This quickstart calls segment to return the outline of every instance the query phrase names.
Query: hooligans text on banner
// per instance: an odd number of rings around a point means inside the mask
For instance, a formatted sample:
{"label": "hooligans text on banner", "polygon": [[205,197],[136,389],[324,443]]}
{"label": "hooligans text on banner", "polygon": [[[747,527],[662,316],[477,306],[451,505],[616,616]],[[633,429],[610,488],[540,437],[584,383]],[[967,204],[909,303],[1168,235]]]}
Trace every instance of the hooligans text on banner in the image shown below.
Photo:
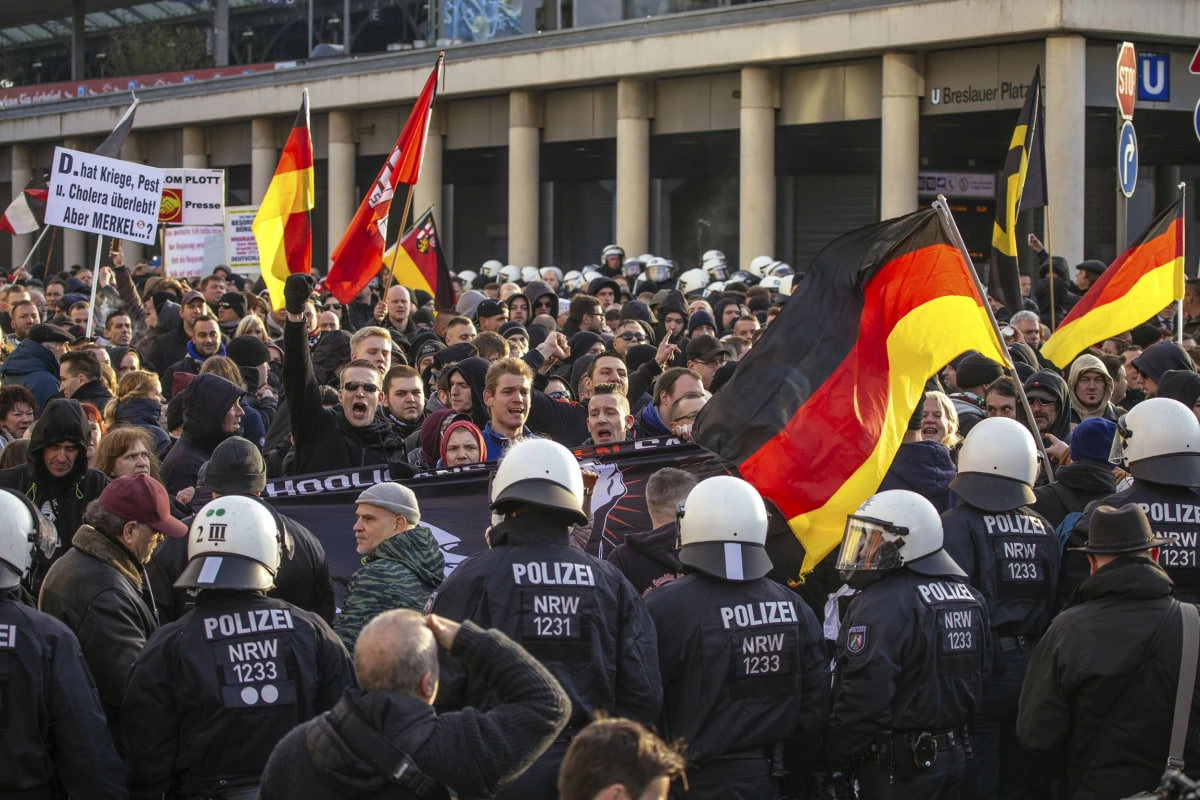
{"label": "hooligans text on banner", "polygon": [[992,244],[992,266],[988,282],[989,289],[1013,314],[1021,310],[1021,300],[1016,231],[1018,211],[1047,205],[1044,169],[1044,146],[1040,78],[1040,68],[1037,68],[1027,91],[1024,104],[1011,138],[1010,146],[1001,176],[1003,203],[997,205]]}
{"label": "hooligans text on banner", "polygon": [[301,107],[283,150],[272,179],[252,225],[259,252],[261,275],[269,291],[273,308],[278,309],[284,306],[283,285],[289,273],[311,273],[311,224],[308,213],[314,206],[314,180],[312,142],[310,133],[308,95],[305,89]]}
{"label": "hooligans text on banner", "polygon": [[414,290],[419,289],[427,292],[435,298],[435,304],[438,309],[454,308],[453,291],[449,269],[445,261],[433,216],[433,208],[423,213],[414,226],[399,242],[384,254],[384,262],[389,265],[394,264],[393,279],[398,284]]}
{"label": "hooligans text on banner", "polygon": [[443,60],[441,55],[430,75],[401,133],[380,172],[358,208],[350,224],[332,254],[332,263],[326,281],[327,288],[343,303],[349,303],[381,269],[383,255],[388,239],[388,217],[396,185],[413,185],[418,181],[428,129],[428,124]]}
{"label": "hooligans text on banner", "polygon": [[1092,285],[1042,347],[1041,354],[1063,370],[1083,350],[1110,337],[1131,329],[1151,318],[1171,303],[1182,298],[1184,289],[1183,232],[1180,201],[1176,201],[1160,215],[1133,245],[1123,253]]}
{"label": "hooligans text on banner", "polygon": [[700,412],[693,435],[695,442],[737,464],[742,475],[782,511],[805,550],[804,571],[810,570],[840,543],[847,515],[877,489],[897,451],[910,416],[923,397],[925,381],[958,354],[974,349],[1003,364],[1008,361],[968,266],[944,232],[935,210],[925,210],[848,233],[824,248],[766,335],[740,364],[730,382]]}

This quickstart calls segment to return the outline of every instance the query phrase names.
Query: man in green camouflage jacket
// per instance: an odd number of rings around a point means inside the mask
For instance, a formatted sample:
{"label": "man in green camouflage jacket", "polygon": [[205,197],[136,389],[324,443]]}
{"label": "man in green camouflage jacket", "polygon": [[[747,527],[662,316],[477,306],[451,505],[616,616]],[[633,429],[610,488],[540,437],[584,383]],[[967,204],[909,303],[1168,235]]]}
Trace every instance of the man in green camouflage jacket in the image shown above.
{"label": "man in green camouflage jacket", "polygon": [[357,551],[362,557],[362,565],[351,578],[341,609],[333,627],[351,652],[359,632],[373,617],[388,609],[403,608],[422,611],[432,592],[441,584],[445,569],[444,558],[429,528],[419,526],[420,514],[416,497],[411,490],[397,483],[385,482],[372,486],[358,496],[354,529]]}

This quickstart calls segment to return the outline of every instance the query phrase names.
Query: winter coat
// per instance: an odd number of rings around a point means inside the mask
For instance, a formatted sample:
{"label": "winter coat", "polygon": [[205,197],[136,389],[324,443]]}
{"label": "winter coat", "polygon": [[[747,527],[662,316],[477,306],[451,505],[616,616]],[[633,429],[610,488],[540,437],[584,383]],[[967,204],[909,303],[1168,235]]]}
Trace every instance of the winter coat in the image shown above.
{"label": "winter coat", "polygon": [[86,402],[92,404],[102,415],[107,405],[114,398],[102,381],[94,380],[86,383],[73,393],[71,398],[81,403]]}
{"label": "winter coat", "polygon": [[1109,464],[1087,460],[1082,460],[1057,467],[1054,471],[1055,483],[1036,487],[1034,493],[1037,499],[1029,507],[1043,516],[1056,528],[1069,513],[1083,511],[1089,503],[1107,497],[1116,491],[1116,476]]}
{"label": "winter coat", "polygon": [[161,426],[162,404],[151,398],[132,398],[116,405],[114,416],[116,423],[114,427],[125,425],[137,426],[150,433],[154,441],[155,452],[160,458],[164,457],[171,444],[170,436]]}
{"label": "winter coat", "polygon": [[619,569],[643,597],[651,590],[682,576],[683,569],[678,557],[678,527],[673,521],[650,531],[626,534],[623,543],[611,551],[607,560]]}
{"label": "winter coat", "polygon": [[[1071,605],[1057,616],[1033,653],[1022,689],[1016,731],[1023,747],[1067,778],[1067,792],[1063,797],[1097,800],[1124,798],[1141,791],[1152,792],[1159,784],[1167,758],[1180,664],[1181,610],[1172,599],[1173,583],[1163,570],[1143,555],[1122,556],[1102,567],[1078,587]],[[1193,691],[1184,755],[1190,778],[1200,777],[1200,689]]]}
{"label": "winter coat", "polygon": [[43,407],[59,390],[58,362],[53,353],[41,344],[26,337],[8,356],[0,368],[0,378],[4,385],[14,385],[23,386],[33,392],[36,403],[36,412],[40,414]]}
{"label": "winter coat", "polygon": [[242,389],[224,378],[213,374],[199,375],[189,385],[183,400],[185,405],[182,435],[162,463],[162,480],[171,497],[182,489],[196,485],[199,469],[210,457],[217,445],[237,432],[225,432],[222,428],[223,421],[229,410],[243,394]]}
{"label": "winter coat", "polygon": [[445,574],[445,559],[435,539],[427,527],[417,526],[384,539],[373,552],[362,559],[362,565],[350,579],[340,612],[334,624],[334,630],[342,639],[348,650],[353,652],[354,643],[363,626],[381,612],[395,608],[405,608],[422,611],[432,592],[438,588]]}
{"label": "winter coat", "polygon": [[151,346],[146,360],[148,369],[152,369],[162,376],[167,368],[187,355],[188,336],[183,326],[180,307],[174,303],[167,303],[158,314],[157,329],[159,333]]}
{"label": "winter coat", "polygon": [[485,713],[475,708],[440,714],[421,700],[400,692],[348,690],[332,710],[298,727],[281,740],[263,771],[259,797],[263,800],[392,800],[416,796],[395,784],[358,750],[344,731],[357,720],[365,721],[370,730],[409,756],[420,773],[464,797],[491,797],[496,789],[527,769],[560,733],[570,713],[570,702],[559,685],[539,662],[497,630],[484,631],[467,620],[456,637],[450,654],[491,689],[498,705]]}
{"label": "winter coat", "polygon": [[[0,471],[0,487],[12,489],[26,495],[41,514],[55,525],[58,535],[58,549],[48,558],[40,548],[36,550],[34,564],[25,582],[35,594],[50,564],[70,548],[72,539],[82,524],[87,503],[97,498],[109,482],[109,478],[97,470],[88,468],[86,452],[90,431],[86,417],[79,403],[72,399],[56,398],[47,404],[33,428],[26,464]],[[53,477],[45,467],[44,453],[48,445],[70,441],[80,449],[71,472],[61,478]]]}
{"label": "winter coat", "polygon": [[98,688],[102,705],[115,738],[118,732],[117,717],[124,697],[127,679],[135,661],[148,639],[158,628],[147,578],[143,569],[130,552],[114,540],[87,525],[82,525],[72,541],[73,549],[56,562],[47,574],[39,598],[40,610],[62,621],[75,633]]}
{"label": "winter coat", "polygon": [[949,485],[958,472],[947,446],[935,441],[919,441],[901,444],[878,490],[905,489],[919,494],[929,500],[941,514],[953,508],[955,501]]}

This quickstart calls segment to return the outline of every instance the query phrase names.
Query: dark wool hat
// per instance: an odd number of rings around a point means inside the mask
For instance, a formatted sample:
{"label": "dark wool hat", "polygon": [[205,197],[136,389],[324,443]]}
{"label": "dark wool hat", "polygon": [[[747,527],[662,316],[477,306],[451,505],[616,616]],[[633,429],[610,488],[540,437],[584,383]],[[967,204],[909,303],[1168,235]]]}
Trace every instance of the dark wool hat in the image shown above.
{"label": "dark wool hat", "polygon": [[688,322],[688,336],[691,337],[695,330],[701,326],[708,325],[715,331],[717,328],[715,320],[712,314],[702,309],[691,315]]}
{"label": "dark wool hat", "polygon": [[222,295],[218,303],[218,308],[229,307],[240,317],[244,316],[246,312],[245,305],[245,297],[239,292],[228,292]]}
{"label": "dark wool hat", "polygon": [[528,340],[529,333],[525,326],[520,322],[514,321],[508,321],[499,328],[499,335],[505,338],[513,334],[519,334],[524,335]]}
{"label": "dark wool hat", "polygon": [[413,304],[416,308],[420,309],[434,299],[430,293],[421,289],[413,289],[411,291]]}
{"label": "dark wool hat", "polygon": [[649,307],[642,301],[635,300],[624,304],[620,311],[620,319],[625,320],[634,319],[654,325],[657,321]]}
{"label": "dark wool hat", "polygon": [[1107,464],[1116,431],[1116,422],[1100,417],[1093,417],[1085,420],[1076,427],[1071,436],[1070,443],[1070,458],[1074,463],[1083,459]]}
{"label": "dark wool hat", "polygon": [[1162,337],[1161,332],[1155,326],[1148,324],[1143,324],[1133,328],[1130,332],[1131,343],[1143,348],[1147,348],[1159,341]]}
{"label": "dark wool hat", "polygon": [[1169,540],[1156,538],[1144,511],[1136,504],[1130,503],[1118,508],[1108,505],[1097,506],[1091,514],[1088,525],[1088,536],[1085,546],[1070,549],[1082,552],[1105,555],[1118,555],[1135,553],[1168,544]]}
{"label": "dark wool hat", "polygon": [[254,336],[242,335],[232,339],[226,347],[226,355],[240,367],[248,367],[253,368],[270,361],[267,345],[260,339]]}
{"label": "dark wool hat", "polygon": [[999,364],[978,353],[973,353],[962,360],[958,365],[956,381],[959,387],[964,389],[989,384],[1003,374],[1003,367]]}
{"label": "dark wool hat", "polygon": [[477,350],[471,343],[458,343],[441,350],[435,355],[434,362],[435,366],[439,369],[448,364],[458,362],[477,355]]}
{"label": "dark wool hat", "polygon": [[161,314],[164,306],[169,302],[178,304],[179,298],[173,292],[167,291],[156,291],[151,296],[152,301],[155,308],[156,313]]}
{"label": "dark wool hat", "polygon": [[204,478],[204,485],[212,491],[223,495],[230,494],[246,495],[259,493],[264,489],[266,482],[266,465],[258,448],[248,440],[240,436],[233,436],[226,439],[215,448],[207,465]]}

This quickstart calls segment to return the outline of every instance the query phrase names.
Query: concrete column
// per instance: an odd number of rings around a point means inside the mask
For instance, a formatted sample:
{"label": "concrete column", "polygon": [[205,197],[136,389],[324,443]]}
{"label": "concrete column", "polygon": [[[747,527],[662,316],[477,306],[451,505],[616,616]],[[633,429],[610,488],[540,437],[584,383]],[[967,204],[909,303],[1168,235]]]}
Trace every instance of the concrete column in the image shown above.
{"label": "concrete column", "polygon": [[[89,260],[87,252],[87,235],[80,231],[64,228],[58,233],[62,248],[63,268],[68,271],[73,265],[85,265],[90,269],[94,260],[94,252],[93,259]],[[91,150],[92,148],[85,146],[83,142],[75,138],[66,138],[63,143],[64,147],[76,150]]]}
{"label": "concrete column", "polygon": [[1045,125],[1046,171],[1053,254],[1063,256],[1069,264],[1076,264],[1084,258],[1084,191],[1085,169],[1085,111],[1086,39],[1080,35],[1055,35],[1046,38],[1045,101]]}
{"label": "concrete column", "polygon": [[213,0],[214,58],[215,65],[220,67],[229,65],[230,34],[229,9],[229,0]]}
{"label": "concrete column", "polygon": [[355,198],[355,160],[356,150],[353,117],[349,111],[333,111],[329,113],[328,154],[328,189],[327,202],[328,224],[328,250],[330,254],[341,239],[353,216],[359,198]]}
{"label": "concrete column", "polygon": [[71,53],[71,80],[82,80],[86,79],[85,44],[85,0],[72,0],[72,20]]}
{"label": "concrete column", "polygon": [[924,91],[923,60],[919,54],[900,52],[888,52],[882,58],[881,151],[881,177],[880,218],[886,219],[913,212],[918,208],[917,190],[919,163],[919,121],[920,101]]}
{"label": "concrete column", "polygon": [[205,138],[205,132],[202,127],[195,125],[187,125],[182,128],[182,168],[204,169],[208,167],[208,156]]}
{"label": "concrete column", "polygon": [[[144,137],[149,134],[133,131],[127,136],[120,153],[120,157],[124,160],[139,163],[144,163],[143,153]],[[134,241],[122,240],[122,251],[125,263],[131,267],[135,264],[137,260],[143,257],[143,244]],[[102,263],[109,263],[106,253]],[[102,326],[104,320],[99,320],[98,324]]]}
{"label": "concrete column", "polygon": [[[33,155],[32,150],[27,144],[12,144],[10,158],[12,196],[10,200],[18,198],[19,193],[23,191],[33,176]],[[20,265],[28,254],[35,239],[35,233],[11,237],[11,266]]]}
{"label": "concrete column", "polygon": [[519,266],[540,265],[538,248],[540,127],[542,123],[541,97],[533,92],[518,90],[510,93],[509,122],[508,232],[508,263]]}
{"label": "concrete column", "polygon": [[278,157],[273,125],[270,119],[255,117],[252,121],[251,136],[251,202],[259,205],[265,195],[277,165]]}
{"label": "concrete column", "polygon": [[649,159],[650,149],[651,85],[645,81],[622,79],[617,84],[616,223],[616,241],[631,257],[649,250]]}
{"label": "concrete column", "polygon": [[[444,139],[446,133],[445,112],[445,104],[435,106],[431,113],[420,178],[415,187],[411,213],[413,217],[421,213],[430,206],[435,206],[435,220],[444,239],[448,230],[445,224],[446,209],[443,208],[443,161]],[[396,238],[401,231],[389,231],[389,237]],[[403,203],[404,198],[398,195],[393,202]]]}
{"label": "concrete column", "polygon": [[773,69],[764,67],[745,67],[741,71],[739,222],[739,244],[736,262],[743,269],[747,269],[750,261],[757,255],[775,255],[775,114],[778,77]]}

